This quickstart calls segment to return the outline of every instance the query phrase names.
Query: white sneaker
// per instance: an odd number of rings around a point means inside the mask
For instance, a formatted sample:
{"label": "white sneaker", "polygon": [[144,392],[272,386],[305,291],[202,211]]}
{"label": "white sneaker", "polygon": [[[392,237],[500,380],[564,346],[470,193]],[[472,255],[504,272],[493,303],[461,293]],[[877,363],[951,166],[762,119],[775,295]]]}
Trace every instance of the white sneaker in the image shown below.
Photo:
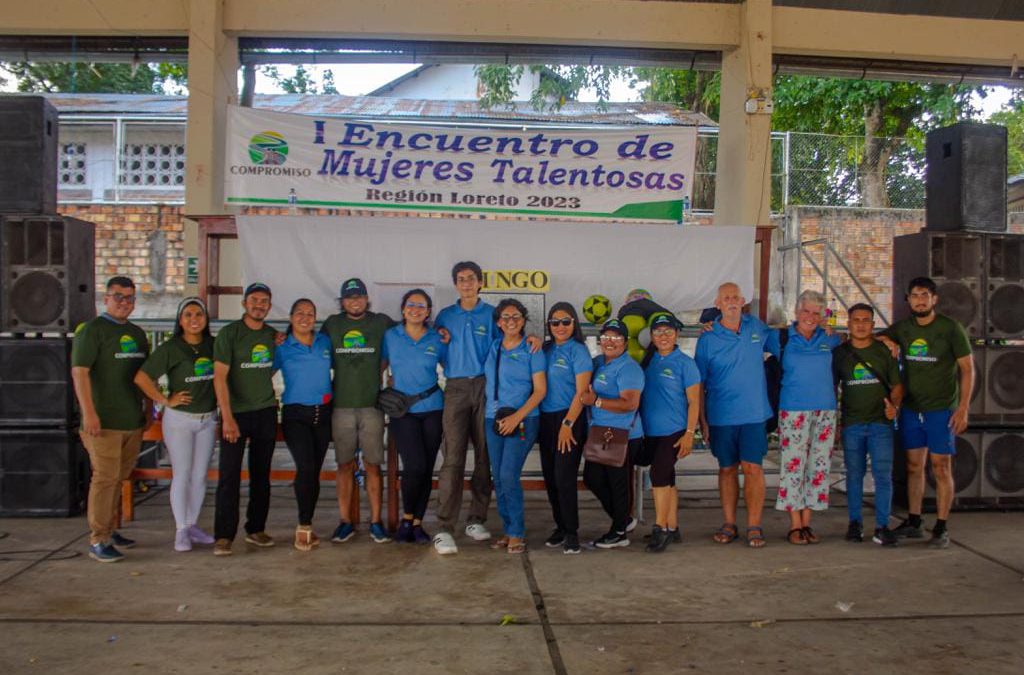
{"label": "white sneaker", "polygon": [[468,525],[465,530],[465,534],[476,541],[485,541],[491,539],[491,534],[482,523],[473,523]]}
{"label": "white sneaker", "polygon": [[176,530],[174,549],[179,552],[186,552],[192,550],[192,541],[189,535],[189,530],[187,529],[180,529]]}
{"label": "white sneaker", "polygon": [[628,533],[634,531],[638,525],[638,521],[635,517],[631,517],[627,523],[625,531]]}
{"label": "white sneaker", "polygon": [[433,537],[433,544],[436,552],[441,555],[449,555],[458,553],[458,548],[452,535],[446,532],[440,532]]}

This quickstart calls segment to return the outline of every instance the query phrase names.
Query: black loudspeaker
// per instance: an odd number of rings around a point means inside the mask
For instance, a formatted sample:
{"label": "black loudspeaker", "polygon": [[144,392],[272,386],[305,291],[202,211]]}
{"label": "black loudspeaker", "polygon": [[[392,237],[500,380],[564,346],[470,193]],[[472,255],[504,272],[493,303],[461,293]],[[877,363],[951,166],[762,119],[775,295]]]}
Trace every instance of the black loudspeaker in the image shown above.
{"label": "black loudspeaker", "polygon": [[894,321],[912,316],[905,298],[908,283],[915,277],[930,277],[937,283],[939,297],[937,311],[954,319],[962,324],[971,338],[983,338],[985,326],[985,312],[982,294],[984,286],[983,274],[984,238],[973,234],[923,231],[915,234],[893,237],[893,309]]}
{"label": "black loudspeaker", "polygon": [[75,434],[67,429],[40,430],[0,429],[0,516],[71,516],[82,512],[87,492],[88,480],[88,463],[87,456]]}
{"label": "black loudspeaker", "polygon": [[3,330],[15,332],[73,331],[78,324],[95,317],[95,257],[94,224],[75,219],[57,216],[0,215],[0,271],[0,324]]}
{"label": "black loudspeaker", "polygon": [[983,463],[981,493],[982,498],[1024,497],[1024,433],[1020,430],[986,430],[983,435]]}
{"label": "black loudspeaker", "polygon": [[0,339],[0,426],[6,427],[23,426],[75,426],[77,422],[74,400],[73,387],[70,376],[70,353],[71,341],[65,338],[25,339]]}
{"label": "black loudspeaker", "polygon": [[983,367],[976,374],[976,378],[981,379],[982,398],[981,413],[977,421],[993,424],[1024,423],[1024,346],[975,346],[975,352],[984,351]]}
{"label": "black loudspeaker", "polygon": [[[969,430],[956,438],[956,454],[953,460],[954,497],[961,500],[974,499],[982,496],[981,483],[981,474],[983,450],[983,434],[979,431]],[[925,498],[935,498],[935,483],[930,462],[926,462],[926,485]],[[902,459],[905,463],[905,453]]]}
{"label": "black loudspeaker", "polygon": [[1024,338],[1024,235],[986,235],[985,275],[986,291],[986,336],[990,338]]}
{"label": "black loudspeaker", "polygon": [[57,194],[58,116],[56,109],[42,96],[1,96],[0,101],[0,145],[3,149],[4,158],[0,165],[0,212],[40,214],[56,214]]}
{"label": "black loudspeaker", "polygon": [[992,232],[1005,232],[1007,227],[1007,130],[1004,126],[964,122],[929,132],[926,141],[926,228],[936,230],[976,230]]}

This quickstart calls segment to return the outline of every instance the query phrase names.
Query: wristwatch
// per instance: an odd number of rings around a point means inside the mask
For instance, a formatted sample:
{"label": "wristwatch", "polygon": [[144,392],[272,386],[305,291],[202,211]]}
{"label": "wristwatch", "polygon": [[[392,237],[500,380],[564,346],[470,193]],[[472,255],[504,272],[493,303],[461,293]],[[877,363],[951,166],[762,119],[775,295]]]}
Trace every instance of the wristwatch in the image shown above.
{"label": "wristwatch", "polygon": [[602,399],[600,398],[596,398],[595,401],[594,406],[597,408],[602,408]]}
{"label": "wristwatch", "polygon": [[562,426],[570,428],[574,425],[574,420],[570,420],[568,417],[564,418],[562,422]]}

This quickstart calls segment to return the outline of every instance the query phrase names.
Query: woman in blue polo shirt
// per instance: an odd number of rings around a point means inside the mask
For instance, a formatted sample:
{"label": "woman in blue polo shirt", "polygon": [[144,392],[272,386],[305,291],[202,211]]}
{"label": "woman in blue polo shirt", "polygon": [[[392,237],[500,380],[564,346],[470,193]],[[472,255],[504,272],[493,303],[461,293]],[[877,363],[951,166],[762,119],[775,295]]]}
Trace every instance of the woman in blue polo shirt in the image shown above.
{"label": "woman in blue polo shirt", "polygon": [[694,360],[677,347],[679,322],[672,315],[665,314],[655,317],[650,326],[651,345],[645,358],[645,383],[641,405],[641,411],[648,457],[652,459],[650,473],[655,509],[655,522],[646,552],[663,552],[670,542],[681,539],[678,528],[678,491],[676,487],[675,462],[691,453],[699,416],[701,393],[700,374]]}
{"label": "woman in blue polo shirt", "polygon": [[520,481],[525,460],[536,439],[539,428],[539,405],[546,393],[545,354],[540,350],[532,354],[525,338],[525,326],[528,316],[526,308],[515,299],[507,298],[499,303],[494,312],[494,317],[503,335],[491,345],[485,364],[486,392],[485,424],[488,451],[498,510],[506,533],[494,543],[495,548],[507,547],[509,553],[516,554],[525,552],[525,534],[523,493]]}
{"label": "woman in blue polo shirt", "polygon": [[405,395],[422,397],[411,406],[406,414],[399,418],[390,418],[389,431],[396,444],[402,465],[401,487],[403,507],[403,517],[394,541],[421,544],[430,543],[431,538],[422,525],[432,489],[432,475],[442,437],[443,394],[438,386],[438,364],[447,356],[447,346],[441,342],[441,335],[428,324],[432,309],[432,299],[423,289],[414,289],[404,295],[401,302],[402,323],[391,327],[383,337],[382,360],[391,367],[390,385]]}
{"label": "woman in blue polo shirt", "polygon": [[830,335],[820,326],[824,317],[825,299],[820,293],[808,289],[799,296],[796,307],[797,320],[785,330],[788,336],[783,343],[781,361],[783,372],[779,405],[780,465],[780,480],[776,509],[789,512],[791,524],[787,539],[791,544],[802,545],[818,543],[819,539],[811,527],[811,512],[828,508],[830,458],[835,436],[837,402],[832,370],[832,350],[842,342],[838,335]]}
{"label": "woman in blue polo shirt", "polygon": [[627,327],[617,319],[611,319],[602,326],[599,341],[601,354],[593,359],[595,367],[590,388],[581,398],[583,404],[590,407],[590,424],[630,430],[627,460],[622,467],[613,467],[586,461],[584,469],[584,482],[599,500],[612,521],[610,530],[593,544],[599,548],[613,548],[630,545],[626,530],[629,518],[629,482],[632,465],[631,459],[641,450],[643,439],[643,428],[638,412],[645,377],[642,368],[626,353]]}
{"label": "woman in blue polo shirt", "polygon": [[547,367],[547,394],[541,403],[540,428],[538,439],[543,476],[556,527],[552,534],[544,544],[549,547],[562,546],[565,554],[580,553],[578,537],[578,502],[577,479],[587,427],[580,396],[586,392],[591,380],[592,359],[585,344],[577,313],[569,302],[557,302],[548,311],[547,330],[550,339],[544,345]]}
{"label": "woman in blue polo shirt", "polygon": [[331,401],[333,392],[331,378],[332,355],[330,338],[326,334],[314,332],[317,310],[311,300],[303,298],[294,302],[290,311],[290,323],[285,341],[274,350],[274,370],[281,370],[285,387],[282,400],[281,426],[286,443],[295,461],[296,475],[293,485],[298,507],[298,525],[295,533],[294,545],[297,550],[308,551],[319,545],[319,540],[311,525],[320,489],[320,472],[331,437]]}

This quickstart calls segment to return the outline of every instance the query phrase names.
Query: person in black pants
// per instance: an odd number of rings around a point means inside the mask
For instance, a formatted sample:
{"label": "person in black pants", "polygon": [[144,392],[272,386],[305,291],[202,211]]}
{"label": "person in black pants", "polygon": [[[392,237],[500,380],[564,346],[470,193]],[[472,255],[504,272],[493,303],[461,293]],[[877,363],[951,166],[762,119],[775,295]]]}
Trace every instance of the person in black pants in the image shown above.
{"label": "person in black pants", "polygon": [[277,418],[277,402],[272,383],[276,331],[264,323],[271,306],[271,290],[263,283],[253,283],[246,288],[243,297],[244,317],[221,328],[214,342],[214,387],[222,421],[222,438],[219,457],[219,479],[216,493],[214,554],[220,556],[231,555],[232,542],[237,531],[241,467],[245,446],[249,442],[249,501],[247,509],[246,542],[261,548],[274,546],[274,541],[265,531],[270,499],[270,470],[276,440]]}
{"label": "person in black pants", "polygon": [[316,309],[312,301],[302,298],[292,305],[287,337],[275,350],[274,368],[282,372],[285,388],[282,398],[282,432],[296,465],[296,477],[293,484],[298,507],[298,524],[295,534],[294,545],[297,550],[310,551],[321,543],[312,527],[312,521],[320,490],[320,472],[331,437],[331,402],[333,389],[331,379],[332,354],[330,338],[326,334],[315,333]]}
{"label": "person in black pants", "polygon": [[403,518],[394,538],[399,542],[426,544],[431,542],[431,536],[424,529],[422,524],[432,489],[432,475],[442,438],[443,395],[438,385],[438,365],[446,355],[447,349],[438,332],[428,325],[433,303],[430,297],[423,289],[414,289],[404,295],[401,305],[403,322],[387,330],[384,335],[382,357],[391,370],[390,385],[400,392],[417,399],[403,416],[390,418],[389,429],[401,458],[402,468],[401,487],[403,506]]}
{"label": "person in black pants", "polygon": [[577,313],[570,303],[558,302],[548,311],[547,324],[548,339],[544,346],[547,359],[547,393],[542,402],[538,439],[544,480],[556,527],[545,543],[549,547],[562,546],[565,554],[579,554],[577,479],[587,428],[581,398],[590,385],[593,362],[585,344]]}
{"label": "person in black pants", "polygon": [[633,458],[642,450],[643,429],[637,413],[645,380],[643,370],[626,352],[627,328],[619,319],[610,319],[602,327],[598,342],[602,353],[594,359],[593,383],[580,398],[583,405],[590,406],[590,426],[598,425],[612,428],[629,430],[628,456],[623,466],[615,467],[588,461],[584,464],[584,482],[598,499],[612,520],[610,530],[594,542],[595,547],[608,549],[630,545],[626,530],[629,519],[629,485]]}

